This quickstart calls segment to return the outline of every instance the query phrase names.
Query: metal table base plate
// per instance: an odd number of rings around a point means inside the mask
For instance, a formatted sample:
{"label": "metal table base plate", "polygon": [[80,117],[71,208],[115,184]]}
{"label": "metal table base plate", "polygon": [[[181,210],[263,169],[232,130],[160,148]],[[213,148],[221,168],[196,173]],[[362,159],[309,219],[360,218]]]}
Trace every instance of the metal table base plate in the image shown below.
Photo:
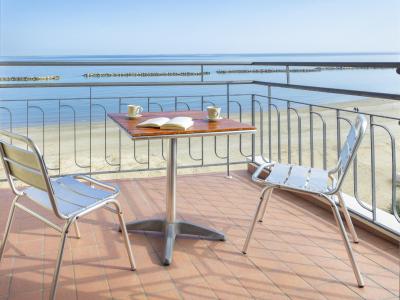
{"label": "metal table base plate", "polygon": [[193,224],[189,222],[181,221],[177,221],[173,223],[169,223],[165,220],[159,219],[155,219],[151,220],[146,220],[134,222],[131,222],[126,225],[128,232],[138,232],[160,233],[164,235],[164,246],[163,265],[170,265],[172,261],[173,251],[175,240],[177,236],[181,235],[193,237],[203,239],[225,241],[225,237],[224,234],[209,228],[202,226]]}

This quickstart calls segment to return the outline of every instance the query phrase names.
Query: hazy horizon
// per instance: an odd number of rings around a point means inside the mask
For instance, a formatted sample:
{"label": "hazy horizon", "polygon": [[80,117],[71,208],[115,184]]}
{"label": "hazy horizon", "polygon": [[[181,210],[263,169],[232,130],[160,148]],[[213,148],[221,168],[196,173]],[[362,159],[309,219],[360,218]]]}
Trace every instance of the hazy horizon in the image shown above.
{"label": "hazy horizon", "polygon": [[21,56],[23,55],[15,56],[0,56],[1,57],[9,57],[24,58],[33,57],[31,58],[40,57],[126,57],[141,56],[156,57],[167,56],[165,57],[174,56],[183,56],[181,57],[190,56],[346,56],[375,55],[400,55],[400,52],[378,51],[380,52],[318,52],[278,53],[279,52],[271,53],[250,53],[252,52],[246,53],[245,52],[239,53],[240,52],[234,53],[175,53],[165,54],[161,53],[157,54],[146,54],[142,53],[136,54],[81,54],[55,55],[57,54],[49,55],[39,55]]}
{"label": "hazy horizon", "polygon": [[79,1],[73,0],[60,2],[47,0],[0,0],[0,56],[51,56],[114,55],[221,55],[247,54],[256,55],[290,54],[385,53],[400,53],[400,22],[398,15],[400,8],[400,0],[386,0],[382,2],[371,0],[356,0],[318,1],[308,0],[290,1],[254,0],[188,1],[168,0],[137,1],[119,0],[114,1],[96,0]]}

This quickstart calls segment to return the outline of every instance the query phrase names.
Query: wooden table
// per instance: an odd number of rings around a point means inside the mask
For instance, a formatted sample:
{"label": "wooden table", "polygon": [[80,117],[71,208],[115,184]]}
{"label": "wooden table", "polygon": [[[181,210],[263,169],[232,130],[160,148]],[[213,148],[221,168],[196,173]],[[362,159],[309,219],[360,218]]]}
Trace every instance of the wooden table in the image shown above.
{"label": "wooden table", "polygon": [[[214,122],[209,122],[206,118],[206,112],[200,111],[181,111],[179,112],[154,112],[143,113],[143,116],[137,119],[131,119],[127,118],[127,114],[119,113],[110,113],[108,115],[121,129],[127,133],[130,138],[135,140],[144,139],[168,139],[169,143],[168,147],[167,174],[166,209],[166,219],[154,219],[130,222],[126,225],[128,231],[155,232],[164,234],[164,240],[165,244],[163,262],[164,265],[168,265],[172,262],[173,249],[175,240],[178,235],[185,235],[214,240],[225,240],[224,234],[215,230],[184,221],[180,221],[176,219],[176,186],[177,164],[177,138],[190,137],[196,137],[250,133],[254,134],[257,129],[253,126],[229,119],[224,119]],[[177,116],[187,116],[193,118],[194,125],[186,130],[163,130],[156,128],[138,128],[136,125],[149,118],[164,117],[172,118]]]}

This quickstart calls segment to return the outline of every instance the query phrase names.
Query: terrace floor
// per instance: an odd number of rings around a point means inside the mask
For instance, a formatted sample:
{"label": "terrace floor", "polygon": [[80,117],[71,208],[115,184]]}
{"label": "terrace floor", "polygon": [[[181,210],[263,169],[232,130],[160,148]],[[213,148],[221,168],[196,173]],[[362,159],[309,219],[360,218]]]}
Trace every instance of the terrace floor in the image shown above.
{"label": "terrace floor", "polygon": [[[254,212],[260,187],[252,184],[246,171],[233,172],[233,179],[228,179],[221,174],[187,175],[178,177],[178,212],[180,218],[208,225],[225,232],[228,238],[227,242],[214,242],[202,240],[179,239],[175,245],[174,260],[170,267],[160,266],[161,245],[160,238],[138,234],[130,234],[137,265],[137,272],[130,272],[122,238],[118,231],[116,216],[105,210],[98,211],[80,220],[81,240],[71,237],[66,245],[65,258],[59,282],[58,299],[246,299],[399,299],[399,250],[397,246],[357,228],[360,239],[360,244],[352,244],[365,279],[366,287],[362,289],[358,288],[344,248],[331,213],[286,192],[275,192],[270,202],[264,223],[258,224],[247,257],[240,253],[250,220]],[[53,272],[59,237],[56,232],[18,209],[5,255],[0,265],[0,299],[47,299]],[[165,178],[148,178],[135,180],[117,180],[122,192],[119,199],[124,209],[126,221],[163,215],[164,208]],[[0,196],[0,230],[3,231],[12,196],[10,191],[2,190]]]}

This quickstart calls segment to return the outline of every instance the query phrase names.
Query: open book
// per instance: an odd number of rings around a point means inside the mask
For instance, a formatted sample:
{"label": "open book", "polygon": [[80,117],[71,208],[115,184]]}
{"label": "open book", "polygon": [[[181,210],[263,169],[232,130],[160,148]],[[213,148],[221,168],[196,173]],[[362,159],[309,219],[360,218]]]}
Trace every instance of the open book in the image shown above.
{"label": "open book", "polygon": [[192,118],[190,117],[176,117],[172,119],[171,119],[164,117],[160,117],[158,118],[154,118],[146,120],[138,124],[137,127],[142,127],[166,129],[177,130],[185,130],[192,126],[194,124]]}

